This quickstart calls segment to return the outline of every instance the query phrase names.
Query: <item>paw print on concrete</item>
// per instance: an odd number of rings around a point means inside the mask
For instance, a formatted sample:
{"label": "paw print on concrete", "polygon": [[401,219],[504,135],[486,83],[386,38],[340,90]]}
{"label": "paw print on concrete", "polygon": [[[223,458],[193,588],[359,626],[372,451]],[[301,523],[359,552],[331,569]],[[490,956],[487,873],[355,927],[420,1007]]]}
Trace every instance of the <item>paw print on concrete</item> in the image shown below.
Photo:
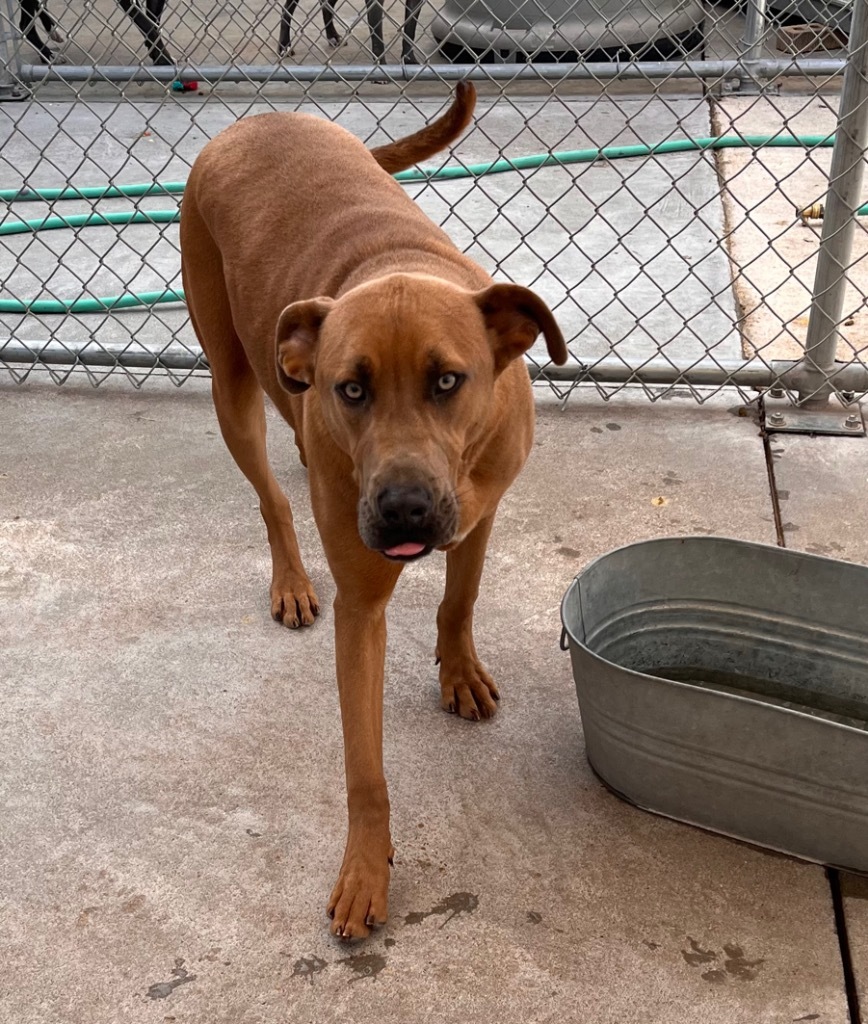
{"label": "paw print on concrete", "polygon": [[749,960],[745,958],[744,950],[736,944],[723,944],[722,953],[702,948],[696,940],[688,936],[690,949],[682,949],[682,955],[686,963],[694,968],[709,967],[701,973],[702,980],[714,984],[722,984],[732,980],[743,982],[753,981],[757,976],[761,967],[765,963],[764,959]]}

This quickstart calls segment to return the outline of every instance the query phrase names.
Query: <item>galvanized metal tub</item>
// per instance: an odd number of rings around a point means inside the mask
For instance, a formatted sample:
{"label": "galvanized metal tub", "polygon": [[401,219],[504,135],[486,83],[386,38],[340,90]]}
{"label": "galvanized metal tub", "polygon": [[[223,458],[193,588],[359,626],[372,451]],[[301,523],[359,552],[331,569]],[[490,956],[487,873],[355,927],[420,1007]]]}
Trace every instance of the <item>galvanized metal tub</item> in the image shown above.
{"label": "galvanized metal tub", "polygon": [[589,761],[602,780],[619,795],[640,808],[808,860],[868,873],[868,567],[757,544],[711,536],[651,540],[614,550],[588,565],[567,589],[561,611],[571,657]]}

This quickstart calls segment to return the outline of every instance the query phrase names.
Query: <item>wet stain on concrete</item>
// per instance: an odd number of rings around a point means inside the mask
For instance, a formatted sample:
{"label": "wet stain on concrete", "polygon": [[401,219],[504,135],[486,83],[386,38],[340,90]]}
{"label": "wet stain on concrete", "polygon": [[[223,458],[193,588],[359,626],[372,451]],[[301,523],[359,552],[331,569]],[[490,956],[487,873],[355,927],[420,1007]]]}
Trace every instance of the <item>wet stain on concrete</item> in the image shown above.
{"label": "wet stain on concrete", "polygon": [[686,950],[682,950],[682,956],[687,963],[692,966],[698,966],[702,964],[714,962],[717,958],[715,951],[703,949],[696,940],[688,936],[688,940],[691,948],[690,951]]}
{"label": "wet stain on concrete", "polygon": [[248,827],[245,831],[247,835],[251,837],[258,838],[262,836],[262,833],[255,831]]}
{"label": "wet stain on concrete", "polygon": [[166,982],[160,982],[152,984],[145,993],[147,997],[153,1000],[168,998],[177,987],[197,980],[197,975],[190,975],[183,966],[184,960],[180,958],[175,960],[175,965],[171,972],[173,979]]}
{"label": "wet stain on concrete", "polygon": [[807,545],[805,550],[809,553],[824,555],[829,555],[835,552],[841,552],[844,550],[842,546],[836,542],[830,542],[827,544],[819,544]]}
{"label": "wet stain on concrete", "polygon": [[726,972],[719,969],[713,969],[702,973],[701,978],[709,983],[716,984],[723,984],[726,980]]}
{"label": "wet stain on concrete", "polygon": [[542,922],[542,915],[535,911],[527,911],[527,917],[528,921],[533,924],[538,924]]}
{"label": "wet stain on concrete", "polygon": [[619,431],[623,428],[617,423],[611,422],[613,423],[606,423],[605,425],[607,430],[612,431]]}
{"label": "wet stain on concrete", "polygon": [[702,948],[697,941],[688,936],[690,950],[682,949],[681,953],[686,963],[693,967],[716,964],[701,974],[703,980],[712,984],[721,984],[731,980],[746,982],[755,980],[761,966],[765,963],[764,959],[749,960],[745,957],[744,950],[736,944],[724,944],[722,965],[720,964],[721,954],[712,950]]}
{"label": "wet stain on concrete", "polygon": [[784,522],[781,527],[784,532],[796,532],[800,529],[799,525],[795,524],[791,522]]}
{"label": "wet stain on concrete", "polygon": [[351,979],[351,983],[368,978],[375,979],[387,965],[386,957],[380,954],[356,954],[337,961],[338,964],[345,965],[356,974],[355,978]]}
{"label": "wet stain on concrete", "polygon": [[458,892],[447,897],[427,912],[414,912],[407,915],[404,920],[405,925],[414,925],[422,923],[426,918],[436,915],[448,915],[439,927],[442,928],[454,918],[463,914],[472,914],[478,907],[479,901],[478,894],[466,892]]}
{"label": "wet stain on concrete", "polygon": [[659,948],[660,944],[651,940],[643,939],[643,943],[651,950],[655,950]]}
{"label": "wet stain on concrete", "polygon": [[566,557],[573,558],[580,558],[582,554],[578,550],[567,546],[562,546],[557,549],[557,553]]}
{"label": "wet stain on concrete", "polygon": [[793,1018],[794,1022],[799,1022],[810,1021],[819,1019],[821,1015],[817,1013],[810,1013],[798,1018]]}
{"label": "wet stain on concrete", "polygon": [[384,947],[389,948],[396,946],[397,940],[393,938],[389,937],[384,940]]}
{"label": "wet stain on concrete", "polygon": [[603,433],[603,429],[599,427],[591,427],[590,430],[594,433],[601,434]]}
{"label": "wet stain on concrete", "polygon": [[317,956],[313,956],[308,958],[300,958],[295,961],[292,974],[292,978],[299,977],[308,980],[313,985],[314,976],[324,971],[329,964],[323,959]]}
{"label": "wet stain on concrete", "polygon": [[764,963],[765,959],[747,960],[741,947],[734,944],[728,944],[723,947],[726,958],[724,962],[724,968],[727,974],[741,981],[752,981],[757,976],[758,970]]}

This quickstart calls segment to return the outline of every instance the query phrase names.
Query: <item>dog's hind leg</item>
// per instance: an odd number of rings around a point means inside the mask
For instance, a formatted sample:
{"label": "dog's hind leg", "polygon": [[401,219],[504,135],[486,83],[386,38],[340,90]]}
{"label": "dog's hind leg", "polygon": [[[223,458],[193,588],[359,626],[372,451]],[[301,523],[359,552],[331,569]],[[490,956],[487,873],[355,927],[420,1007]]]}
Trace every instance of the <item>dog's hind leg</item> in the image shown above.
{"label": "dog's hind leg", "polygon": [[384,12],[383,0],[366,0],[366,13],[370,36],[371,50],[374,61],[378,63],[383,60],[385,53],[385,45],[383,25]]}
{"label": "dog's hind leg", "polygon": [[19,22],[21,31],[27,40],[38,52],[43,63],[51,63],[54,58],[54,53],[50,48],[41,38],[36,28],[36,21],[40,11],[38,0],[20,0],[20,17]]}
{"label": "dog's hind leg", "polygon": [[291,28],[293,16],[299,0],[285,0],[282,10],[278,46],[278,56],[281,57],[294,55],[294,51],[291,45]]}
{"label": "dog's hind leg", "polygon": [[203,341],[212,371],[212,393],[222,436],[236,463],[257,492],[272,555],[271,612],[273,618],[291,628],[312,624],[319,611],[318,598],[301,560],[289,502],[275,479],[267,458],[264,395],[237,338],[218,338],[212,334],[208,342]]}
{"label": "dog's hind leg", "polygon": [[402,64],[407,65],[418,65],[420,62],[414,46],[420,8],[423,0],[406,0],[405,7],[405,15],[402,36]]}
{"label": "dog's hind leg", "polygon": [[328,44],[330,47],[335,48],[339,46],[341,42],[341,38],[335,26],[334,16],[335,14],[335,4],[334,0],[321,0],[322,14],[324,26]]}
{"label": "dog's hind leg", "polygon": [[64,37],[56,21],[44,6],[40,5],[39,12],[39,17],[44,29],[48,34],[50,39],[55,42],[64,42]]}
{"label": "dog's hind leg", "polygon": [[143,37],[150,58],[155,66],[168,66],[174,63],[161,35],[160,21],[164,5],[164,0],[158,0],[147,3],[144,10],[133,0],[117,0],[118,5],[128,16]]}
{"label": "dog's hind leg", "polygon": [[267,458],[264,395],[234,328],[219,255],[204,227],[198,220],[193,201],[185,197],[182,221],[182,268],[185,290],[192,323],[208,359],[212,374],[212,393],[222,436],[236,463],[257,493],[272,555],[271,612],[273,618],[291,628],[312,624],[319,611],[318,599],[301,560],[289,502],[275,479]]}

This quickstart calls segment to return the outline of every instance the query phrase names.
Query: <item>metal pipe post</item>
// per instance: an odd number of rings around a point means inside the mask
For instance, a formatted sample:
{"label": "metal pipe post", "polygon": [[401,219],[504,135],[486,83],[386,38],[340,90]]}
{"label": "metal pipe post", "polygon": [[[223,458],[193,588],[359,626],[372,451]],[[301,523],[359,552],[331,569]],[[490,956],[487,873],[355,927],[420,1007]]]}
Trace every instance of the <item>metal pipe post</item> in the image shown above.
{"label": "metal pipe post", "polygon": [[20,99],[24,96],[20,86],[20,39],[17,29],[18,3],[14,0],[6,0],[0,14],[0,100]]}
{"label": "metal pipe post", "polygon": [[828,378],[835,373],[835,362],[848,270],[850,264],[857,209],[860,205],[866,149],[868,145],[868,0],[854,0],[847,62],[839,110],[838,124],[831,162],[830,178],[803,359],[800,364],[798,405],[817,409],[826,405],[834,388]]}
{"label": "metal pipe post", "polygon": [[743,56],[743,61],[755,61],[761,59],[765,37],[767,0],[748,0],[745,13],[744,33],[742,38]]}

